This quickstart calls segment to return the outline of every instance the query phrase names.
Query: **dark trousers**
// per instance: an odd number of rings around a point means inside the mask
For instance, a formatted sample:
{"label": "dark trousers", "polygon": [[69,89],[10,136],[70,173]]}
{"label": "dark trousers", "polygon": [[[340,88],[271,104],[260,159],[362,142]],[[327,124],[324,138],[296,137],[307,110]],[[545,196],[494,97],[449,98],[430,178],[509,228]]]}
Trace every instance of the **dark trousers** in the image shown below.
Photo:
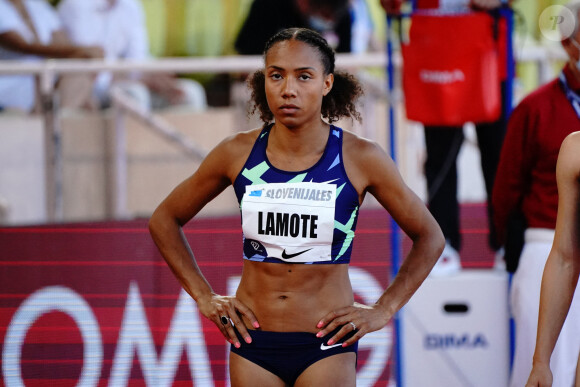
{"label": "dark trousers", "polygon": [[[461,241],[459,215],[459,205],[457,195],[457,157],[464,139],[462,127],[449,127],[425,126],[426,157],[425,171],[428,193],[428,208],[440,226],[449,244],[457,250],[461,250]],[[489,231],[489,247],[495,251],[500,247],[497,241],[492,215],[491,196],[501,149],[505,133],[505,120],[502,118],[496,122],[487,124],[477,124],[476,129],[478,145],[481,156],[481,166],[486,188]]]}

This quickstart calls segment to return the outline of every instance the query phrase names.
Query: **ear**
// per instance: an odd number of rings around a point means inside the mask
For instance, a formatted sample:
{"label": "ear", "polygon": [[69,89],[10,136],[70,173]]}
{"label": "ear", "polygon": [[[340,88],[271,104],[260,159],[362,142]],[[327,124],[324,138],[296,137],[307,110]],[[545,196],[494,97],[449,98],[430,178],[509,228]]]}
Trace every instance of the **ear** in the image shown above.
{"label": "ear", "polygon": [[323,94],[323,96],[326,96],[331,90],[333,86],[334,80],[334,73],[333,75],[332,73],[327,75],[324,81]]}

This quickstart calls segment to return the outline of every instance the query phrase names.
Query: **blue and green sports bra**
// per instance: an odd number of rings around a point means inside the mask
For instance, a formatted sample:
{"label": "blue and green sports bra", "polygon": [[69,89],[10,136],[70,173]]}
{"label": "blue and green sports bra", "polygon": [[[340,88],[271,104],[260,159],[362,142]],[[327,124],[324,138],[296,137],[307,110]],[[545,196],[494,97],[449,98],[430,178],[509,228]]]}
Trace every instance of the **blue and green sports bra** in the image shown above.
{"label": "blue and green sports bra", "polygon": [[325,151],[317,163],[309,169],[298,172],[283,171],[270,164],[266,154],[269,134],[273,124],[264,127],[257,139],[243,169],[234,182],[234,188],[240,207],[242,217],[243,243],[243,251],[244,259],[266,262],[284,263],[327,264],[344,264],[350,262],[359,208],[358,193],[347,177],[343,162],[342,153],[343,133],[342,129],[331,125]]}

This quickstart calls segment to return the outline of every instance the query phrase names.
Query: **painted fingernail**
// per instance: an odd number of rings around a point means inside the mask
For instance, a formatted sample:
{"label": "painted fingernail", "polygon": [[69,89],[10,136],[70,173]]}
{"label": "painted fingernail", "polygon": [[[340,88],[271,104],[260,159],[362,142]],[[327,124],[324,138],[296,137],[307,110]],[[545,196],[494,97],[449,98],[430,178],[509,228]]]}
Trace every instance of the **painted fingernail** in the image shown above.
{"label": "painted fingernail", "polygon": [[260,328],[260,326],[258,322],[254,322],[253,325],[255,328]]}
{"label": "painted fingernail", "polygon": [[249,336],[245,338],[246,343],[248,343],[248,344],[252,342],[251,336],[250,338]]}
{"label": "painted fingernail", "polygon": [[235,342],[234,346],[237,348],[240,348],[241,346],[242,345],[238,342]]}
{"label": "painted fingernail", "polygon": [[327,343],[327,345],[333,345],[334,344],[334,340],[330,339]]}
{"label": "painted fingernail", "polygon": [[323,321],[320,321],[317,325],[318,329],[319,328],[323,326]]}
{"label": "painted fingernail", "polygon": [[317,338],[319,338],[323,336],[322,332],[318,332],[316,335]]}

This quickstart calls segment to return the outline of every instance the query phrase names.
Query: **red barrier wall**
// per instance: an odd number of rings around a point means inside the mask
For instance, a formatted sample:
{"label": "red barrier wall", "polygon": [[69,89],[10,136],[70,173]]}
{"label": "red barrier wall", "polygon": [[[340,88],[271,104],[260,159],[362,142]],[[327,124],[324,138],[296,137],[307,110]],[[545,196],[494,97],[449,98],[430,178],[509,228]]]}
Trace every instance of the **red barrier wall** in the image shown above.
{"label": "red barrier wall", "polygon": [[[2,386],[146,386],[226,386],[228,346],[215,326],[198,313],[194,302],[184,293],[156,249],[149,235],[145,220],[125,222],[80,224],[34,227],[0,228],[0,324],[2,359]],[[241,267],[241,230],[238,217],[193,220],[185,230],[201,268],[217,293],[225,294],[234,292]],[[388,221],[385,213],[363,212],[359,220],[350,274],[356,296],[360,302],[373,303],[387,285],[390,270]],[[360,344],[358,367],[358,385],[386,386],[390,377],[393,338],[392,326],[364,337]]]}

